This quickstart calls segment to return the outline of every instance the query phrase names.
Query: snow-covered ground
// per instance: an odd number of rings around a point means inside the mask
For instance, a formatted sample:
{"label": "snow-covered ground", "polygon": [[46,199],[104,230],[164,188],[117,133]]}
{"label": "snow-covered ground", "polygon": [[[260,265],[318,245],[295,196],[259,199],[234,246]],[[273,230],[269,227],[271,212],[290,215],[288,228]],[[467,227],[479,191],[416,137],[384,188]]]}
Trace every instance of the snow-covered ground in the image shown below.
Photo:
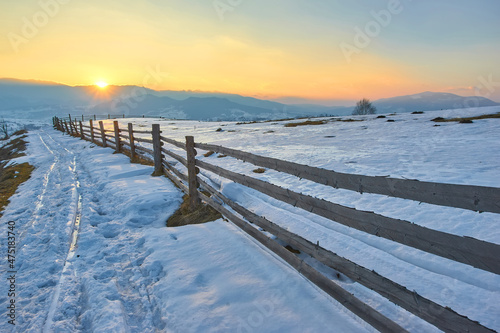
{"label": "snow-covered ground", "polygon": [[[274,331],[311,332],[373,330],[231,224],[222,220],[207,224],[164,229],[165,220],[180,204],[182,193],[163,177],[150,177],[153,168],[129,163],[127,157],[59,133],[48,127],[30,130],[28,160],[37,167],[30,180],[21,186],[1,220],[2,227],[14,220],[17,226],[16,303],[17,325],[14,329],[4,319],[0,324],[0,331],[74,331],[149,332],[160,331],[183,332],[270,332]],[[401,114],[377,120],[376,116],[353,117],[363,122],[330,122],[324,125],[289,128],[282,122],[244,124],[142,119],[120,120],[121,127],[132,121],[139,129],[150,129],[152,123],[161,123],[162,135],[182,141],[185,135],[193,135],[197,142],[213,143],[258,154],[343,172],[452,183],[500,187],[500,119],[476,120],[473,124],[441,123],[437,127],[431,118],[500,112],[500,107],[430,112],[419,115]],[[203,171],[202,175],[233,200],[298,234],[399,283],[492,329],[500,330],[500,276],[362,233],[271,199],[259,193]],[[372,194],[359,194],[327,187],[270,170],[260,175],[251,171],[257,167],[227,157],[203,156],[200,150],[198,158],[297,191],[360,209],[407,220],[431,228],[500,244],[499,215],[442,207]],[[433,327],[349,279],[332,275],[332,279],[382,313],[412,332],[436,331]],[[0,313],[3,319],[9,299],[3,288],[0,294]],[[5,281],[7,272],[0,277]]]}
{"label": "snow-covered ground", "polygon": [[[207,224],[173,229],[165,228],[166,219],[178,208],[183,194],[164,177],[151,177],[152,167],[128,163],[128,158],[122,155],[111,155],[112,151],[61,134],[47,127],[30,132],[28,157],[21,158],[37,167],[30,180],[22,185],[0,220],[6,234],[8,221],[15,221],[17,237],[16,276],[16,326],[7,323],[7,307],[11,298],[7,296],[7,284],[3,283],[0,295],[1,313],[0,332],[70,332],[79,331],[110,332],[186,332],[319,331],[373,331],[369,327],[328,297],[234,226],[222,220]],[[8,274],[3,261],[1,279],[6,282]],[[2,251],[8,251],[2,241]]]}

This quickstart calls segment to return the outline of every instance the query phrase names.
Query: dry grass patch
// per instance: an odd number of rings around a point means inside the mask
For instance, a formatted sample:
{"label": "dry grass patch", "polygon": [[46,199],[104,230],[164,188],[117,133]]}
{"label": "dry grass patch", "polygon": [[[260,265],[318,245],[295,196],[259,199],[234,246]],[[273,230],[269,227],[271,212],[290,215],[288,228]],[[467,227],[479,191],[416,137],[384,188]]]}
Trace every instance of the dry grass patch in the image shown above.
{"label": "dry grass patch", "polygon": [[263,173],[267,170],[263,168],[257,168],[259,169],[254,169],[253,172],[256,173],[262,174]]}
{"label": "dry grass patch", "polygon": [[[21,184],[30,178],[31,174],[34,169],[34,167],[28,163],[25,163],[6,166],[9,160],[26,155],[24,153],[27,141],[22,140],[27,137],[24,135],[20,137],[12,140],[6,145],[0,149],[0,217],[4,209],[8,204],[11,196],[15,193],[19,186]],[[28,132],[24,131],[14,132],[13,136],[24,134]]]}
{"label": "dry grass patch", "polygon": [[[136,153],[134,158],[131,161],[131,163],[133,163],[145,165],[150,166],[154,166],[154,163],[151,161],[144,158],[140,155]],[[129,150],[123,149],[122,148],[121,153],[129,157],[130,159],[131,155],[131,154]]]}
{"label": "dry grass patch", "polygon": [[209,151],[202,156],[207,157],[208,157],[214,154],[216,152],[213,151]]}
{"label": "dry grass patch", "polygon": [[210,206],[205,204],[201,203],[197,209],[193,211],[189,209],[189,196],[184,194],[183,198],[183,202],[178,210],[168,219],[166,223],[167,227],[175,227],[187,225],[192,224],[200,224],[209,222],[217,220],[223,217],[221,214]]}
{"label": "dry grass patch", "polygon": [[288,123],[283,126],[288,127],[294,127],[301,126],[318,125],[322,125],[327,123],[327,121],[325,120],[316,120],[314,121],[310,120],[306,120],[308,121],[292,123]]}
{"label": "dry grass patch", "polygon": [[447,118],[438,117],[431,120],[434,122],[451,122],[468,123],[472,123],[473,120],[490,119],[496,119],[500,118],[500,113],[495,113],[497,114],[489,114],[471,117],[464,117],[452,118],[446,119]]}

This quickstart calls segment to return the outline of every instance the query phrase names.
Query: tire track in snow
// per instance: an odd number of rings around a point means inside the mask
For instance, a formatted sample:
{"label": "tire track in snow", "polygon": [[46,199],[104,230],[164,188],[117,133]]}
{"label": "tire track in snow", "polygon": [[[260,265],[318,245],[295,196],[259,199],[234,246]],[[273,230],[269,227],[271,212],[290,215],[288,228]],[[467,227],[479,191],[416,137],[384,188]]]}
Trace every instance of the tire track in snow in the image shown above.
{"label": "tire track in snow", "polygon": [[39,221],[40,217],[39,215],[40,209],[44,206],[43,202],[47,191],[51,175],[55,167],[60,161],[59,157],[55,154],[53,150],[51,150],[45,141],[39,133],[38,135],[39,139],[44,146],[50,153],[54,157],[54,161],[49,168],[49,170],[43,175],[42,193],[39,195],[35,204],[35,209],[32,214],[33,218],[30,222],[27,228],[25,228],[19,237],[19,242],[22,241],[26,232]]}
{"label": "tire track in snow", "polygon": [[[61,293],[62,287],[66,281],[67,275],[72,275],[76,278],[78,278],[77,273],[72,264],[72,259],[74,258],[77,245],[80,227],[82,210],[82,196],[80,192],[80,183],[78,179],[76,164],[76,157],[74,153],[54,140],[53,137],[48,134],[46,135],[57,145],[73,156],[73,160],[70,164],[69,168],[71,172],[73,181],[73,203],[75,204],[75,208],[72,214],[71,229],[72,229],[69,248],[65,258],[62,271],[56,284],[49,310],[43,328],[43,332],[50,332],[54,323],[54,319]],[[46,148],[52,152],[48,147]]]}

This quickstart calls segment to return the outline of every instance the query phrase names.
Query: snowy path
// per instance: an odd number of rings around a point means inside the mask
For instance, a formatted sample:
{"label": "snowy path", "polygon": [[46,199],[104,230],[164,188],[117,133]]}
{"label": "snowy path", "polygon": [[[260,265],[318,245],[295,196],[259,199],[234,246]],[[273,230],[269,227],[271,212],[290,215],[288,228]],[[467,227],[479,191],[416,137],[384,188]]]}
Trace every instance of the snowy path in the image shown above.
{"label": "snowy path", "polygon": [[[0,322],[0,332],[187,332],[328,331],[352,332],[373,330],[235,227],[221,220],[210,224],[173,229],[164,228],[165,220],[180,205],[182,193],[163,177],[151,177],[152,167],[128,163],[128,157],[113,154],[111,149],[104,149],[47,129],[29,132],[28,160],[37,167],[30,180],[23,184],[14,196],[1,219],[2,225],[15,220],[18,232],[16,271],[16,326],[12,327],[5,319]],[[0,296],[0,317],[6,318],[7,293],[3,284]],[[7,279],[3,268],[0,279]]]}

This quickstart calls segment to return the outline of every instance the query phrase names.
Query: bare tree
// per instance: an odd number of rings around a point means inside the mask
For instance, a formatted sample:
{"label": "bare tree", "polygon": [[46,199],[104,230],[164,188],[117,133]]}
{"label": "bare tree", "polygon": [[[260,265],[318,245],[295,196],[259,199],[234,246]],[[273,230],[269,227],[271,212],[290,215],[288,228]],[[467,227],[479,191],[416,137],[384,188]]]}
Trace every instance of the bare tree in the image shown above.
{"label": "bare tree", "polygon": [[357,102],[357,103],[352,115],[361,115],[374,114],[376,113],[376,109],[371,103],[369,99],[364,98]]}
{"label": "bare tree", "polygon": [[4,136],[0,139],[2,140],[5,140],[9,139],[10,135],[9,134],[9,130],[7,122],[2,118],[0,121],[0,134]]}

